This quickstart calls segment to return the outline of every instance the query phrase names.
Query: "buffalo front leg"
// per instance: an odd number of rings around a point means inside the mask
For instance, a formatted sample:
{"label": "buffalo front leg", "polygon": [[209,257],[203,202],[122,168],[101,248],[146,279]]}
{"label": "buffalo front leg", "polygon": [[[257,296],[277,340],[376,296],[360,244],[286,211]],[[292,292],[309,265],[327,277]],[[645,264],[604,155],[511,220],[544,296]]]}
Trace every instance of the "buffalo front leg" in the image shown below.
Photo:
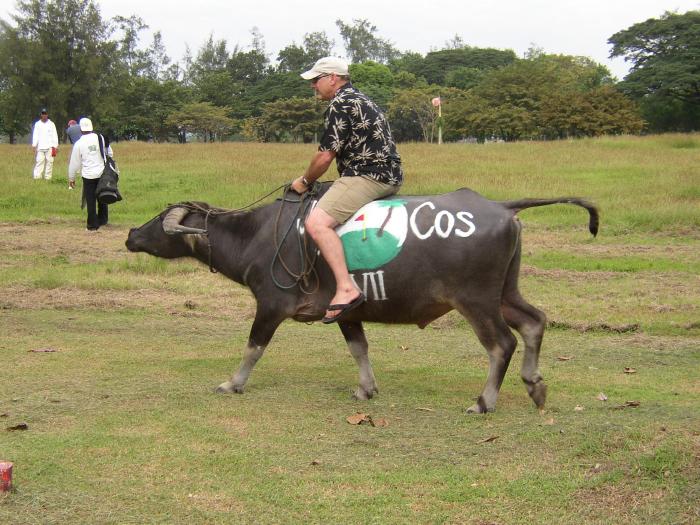
{"label": "buffalo front leg", "polygon": [[262,356],[266,347],[283,319],[262,313],[259,308],[252,327],[247,345],[244,351],[243,359],[237,371],[230,380],[223,383],[217,387],[216,392],[221,393],[243,393],[245,385],[253,368]]}
{"label": "buffalo front leg", "polygon": [[368,355],[368,344],[361,322],[348,322],[340,321],[338,324],[347,343],[350,352],[359,367],[359,385],[352,396],[359,400],[367,400],[372,398],[375,393],[378,393],[378,389],[370,361]]}

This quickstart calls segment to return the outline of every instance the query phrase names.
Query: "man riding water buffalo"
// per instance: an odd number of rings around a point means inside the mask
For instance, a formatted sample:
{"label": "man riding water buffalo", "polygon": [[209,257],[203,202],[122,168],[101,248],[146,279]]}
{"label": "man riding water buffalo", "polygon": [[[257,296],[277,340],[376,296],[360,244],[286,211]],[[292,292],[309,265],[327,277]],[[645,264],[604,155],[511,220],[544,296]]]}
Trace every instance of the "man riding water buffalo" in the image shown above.
{"label": "man riding water buffalo", "polygon": [[335,157],[340,176],[323,196],[305,221],[305,226],[333,273],[336,283],[335,293],[322,320],[326,324],[340,320],[344,315],[364,302],[366,298],[350,278],[341,241],[334,228],[344,223],[360,208],[371,201],[395,194],[403,182],[401,163],[387,119],[377,105],[351,84],[347,62],[334,57],[325,57],[317,61],[311,69],[301,74],[302,78],[309,80],[318,97],[330,102],[325,114],[325,129],[318,149],[304,175],[293,181],[292,189],[299,193],[305,193],[312,184],[324,174]]}
{"label": "man riding water buffalo", "polygon": [[[256,313],[240,366],[230,379],[216,387],[219,393],[242,393],[252,371],[283,320],[337,322],[359,369],[359,384],[353,396],[364,401],[379,392],[369,357],[363,322],[415,324],[422,328],[454,309],[470,323],[490,359],[486,385],[468,412],[483,413],[495,410],[498,393],[517,343],[511,329],[519,333],[525,345],[520,375],[529,395],[538,409],[545,405],[546,387],[537,365],[546,323],[545,314],[524,300],[518,289],[521,252],[521,226],[516,214],[528,208],[562,203],[578,205],[589,211],[589,230],[594,236],[598,230],[598,212],[595,206],[577,197],[491,201],[466,188],[442,195],[394,197],[402,182],[401,164],[386,119],[374,104],[350,84],[346,62],[330,57],[318,61],[303,77],[309,79],[320,97],[330,101],[325,120],[326,129],[318,151],[304,175],[293,181],[291,188],[303,196],[291,199],[288,192],[276,202],[247,211],[219,209],[202,202],[183,202],[171,205],[141,227],[131,229],[126,244],[128,250],[166,258],[193,257],[236,282],[248,287],[256,298]],[[316,286],[306,287],[301,280],[282,286],[275,275],[276,261],[292,261],[296,256],[299,263],[284,270],[298,278],[316,275]],[[341,177],[332,184],[313,184],[327,169],[335,157]],[[306,244],[309,232],[324,258],[309,257],[317,248]],[[301,229],[302,211],[312,208]],[[281,242],[277,233],[288,232]]]}

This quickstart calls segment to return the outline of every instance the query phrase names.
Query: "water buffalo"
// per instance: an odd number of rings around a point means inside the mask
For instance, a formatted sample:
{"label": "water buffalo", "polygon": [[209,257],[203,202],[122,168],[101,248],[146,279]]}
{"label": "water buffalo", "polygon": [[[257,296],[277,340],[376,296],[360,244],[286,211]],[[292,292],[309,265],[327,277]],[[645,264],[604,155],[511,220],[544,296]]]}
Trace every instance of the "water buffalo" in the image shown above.
{"label": "water buffalo", "polygon": [[[559,203],[575,204],[589,211],[589,231],[596,236],[598,225],[597,207],[579,198],[527,199],[503,202],[490,201],[469,189],[463,189],[439,196],[397,196],[368,204],[338,230],[345,247],[350,273],[368,300],[337,323],[359,368],[359,385],[353,395],[359,399],[368,399],[378,392],[362,322],[415,324],[422,328],[455,308],[468,320],[488,354],[490,364],[486,384],[477,401],[467,412],[482,413],[495,410],[498,392],[517,343],[509,326],[519,332],[525,344],[521,376],[536,407],[544,407],[547,388],[538,369],[539,353],[546,321],[545,314],[524,300],[518,290],[521,249],[521,226],[516,214],[523,209]],[[186,202],[170,206],[147,223],[130,231],[126,245],[131,252],[144,252],[163,258],[193,257],[231,279],[250,288],[257,301],[256,313],[241,365],[231,379],[218,386],[217,391],[242,393],[249,376],[281,322],[288,318],[306,322],[321,319],[335,290],[331,271],[320,256],[311,270],[309,262],[318,255],[305,233],[300,208],[317,201],[296,197],[297,204],[287,197],[248,211],[228,211],[200,203]]]}

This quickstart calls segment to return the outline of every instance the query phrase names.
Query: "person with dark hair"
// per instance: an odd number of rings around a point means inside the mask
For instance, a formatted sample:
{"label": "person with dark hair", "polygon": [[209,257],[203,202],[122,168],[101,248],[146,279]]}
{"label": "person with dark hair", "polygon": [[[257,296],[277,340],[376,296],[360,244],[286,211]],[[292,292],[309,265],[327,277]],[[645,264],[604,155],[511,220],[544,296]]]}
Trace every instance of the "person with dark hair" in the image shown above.
{"label": "person with dark hair", "polygon": [[330,323],[337,321],[346,313],[364,302],[365,296],[354,284],[348,272],[342,243],[334,228],[344,223],[358,210],[367,203],[396,193],[403,182],[401,161],[387,120],[379,107],[351,84],[348,63],[335,57],[325,57],[317,61],[311,69],[301,74],[302,78],[309,80],[318,97],[330,102],[325,114],[325,130],[318,149],[304,175],[292,181],[292,188],[299,193],[306,192],[314,182],[324,174],[334,159],[340,176],[323,196],[305,221],[305,226],[333,272],[336,282],[335,294],[328,307],[323,322]]}
{"label": "person with dark hair", "polygon": [[81,138],[74,143],[69,166],[69,188],[75,187],[75,180],[77,172],[81,173],[83,184],[83,201],[87,207],[87,232],[97,232],[100,227],[108,224],[108,205],[97,200],[96,193],[97,185],[103,172],[105,163],[102,152],[113,158],[113,151],[107,140],[100,134],[94,132],[92,121],[88,118],[81,118],[79,124],[81,132]]}
{"label": "person with dark hair", "polygon": [[55,125],[48,117],[47,109],[43,108],[40,114],[40,120],[36,121],[33,128],[32,145],[35,155],[35,166],[33,172],[33,180],[39,180],[43,177],[47,180],[52,179],[53,162],[58,150],[58,137]]}

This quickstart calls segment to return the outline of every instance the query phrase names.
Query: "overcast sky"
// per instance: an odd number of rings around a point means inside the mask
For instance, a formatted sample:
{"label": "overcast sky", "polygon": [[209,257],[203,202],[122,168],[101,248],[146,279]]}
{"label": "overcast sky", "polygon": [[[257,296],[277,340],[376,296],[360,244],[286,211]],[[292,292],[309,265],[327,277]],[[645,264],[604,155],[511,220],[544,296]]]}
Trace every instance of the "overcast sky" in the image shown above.
{"label": "overcast sky", "polygon": [[[150,28],[141,35],[143,46],[150,44],[152,31],[160,30],[169,56],[174,60],[181,60],[187,43],[194,55],[212,32],[215,40],[226,39],[230,52],[236,44],[246,49],[251,43],[250,30],[256,25],[264,37],[269,58],[274,61],[279,50],[293,42],[301,44],[305,33],[324,31],[336,42],[334,54],[344,55],[344,46],[334,21],[340,19],[350,25],[353,19],[367,19],[378,28],[378,37],[391,41],[400,51],[415,51],[423,54],[443,46],[457,34],[469,46],[511,49],[520,57],[533,44],[549,53],[587,56],[606,66],[620,79],[627,73],[627,66],[622,59],[610,60],[608,38],[618,31],[649,18],[657,18],[667,11],[683,12],[700,8],[700,0],[435,0],[404,0],[400,1],[360,0],[341,2],[329,2],[305,0],[195,0],[179,2],[170,0],[98,0],[103,17],[139,15]],[[16,4],[15,0],[0,0],[0,18],[9,20]]]}

